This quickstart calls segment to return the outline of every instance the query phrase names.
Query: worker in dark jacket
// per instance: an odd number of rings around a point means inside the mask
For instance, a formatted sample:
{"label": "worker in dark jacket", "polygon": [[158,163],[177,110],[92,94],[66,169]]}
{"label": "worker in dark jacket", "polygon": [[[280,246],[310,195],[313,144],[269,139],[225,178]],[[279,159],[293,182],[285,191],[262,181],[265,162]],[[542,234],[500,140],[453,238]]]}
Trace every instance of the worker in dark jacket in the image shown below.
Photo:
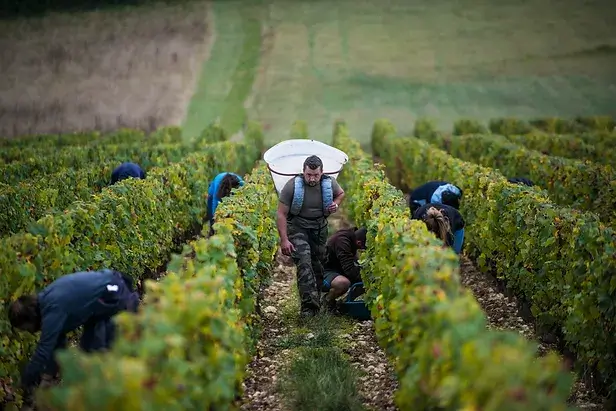
{"label": "worker in dark jacket", "polygon": [[531,187],[535,184],[530,180],[526,178],[515,177],[513,178],[508,179],[508,182],[515,184],[525,185]]}
{"label": "worker in dark jacket", "polygon": [[446,181],[432,181],[422,185],[411,191],[409,201],[412,213],[418,208],[428,203],[434,203],[445,204],[455,208],[455,209],[459,209],[459,202],[462,196],[462,190],[458,187]]}
{"label": "worker in dark jacket", "polygon": [[113,170],[111,178],[111,185],[115,184],[115,183],[131,177],[138,179],[146,179],[146,174],[142,168],[137,164],[130,162],[125,162]]}
{"label": "worker in dark jacket", "polygon": [[448,205],[435,203],[428,203],[415,210],[412,214],[412,219],[423,221],[430,232],[434,233],[437,237],[443,241],[444,245],[452,247],[457,254],[461,254],[464,238],[464,232],[465,222],[458,210]]}
{"label": "worker in dark jacket", "polygon": [[25,393],[31,392],[35,386],[39,384],[42,372],[55,376],[58,372],[58,366],[53,355],[56,350],[66,348],[66,334],[84,325],[80,346],[86,353],[110,348],[116,330],[111,318],[122,311],[136,312],[139,302],[139,295],[133,288],[132,280],[127,276],[116,271],[105,269],[100,271],[74,273],[63,276],[50,284],[37,294],[21,296],[9,305],[8,314],[10,323],[15,328],[34,333],[41,331],[41,336],[33,356],[23,371],[21,381]]}
{"label": "worker in dark jacket", "polygon": [[358,258],[357,251],[366,248],[366,228],[361,228],[353,227],[339,230],[330,237],[326,244],[326,257],[324,265],[324,277],[322,291],[327,293],[324,297],[322,306],[329,311],[334,311],[336,304],[336,298],[346,293],[351,285],[362,281],[360,273],[361,268],[358,262]]}

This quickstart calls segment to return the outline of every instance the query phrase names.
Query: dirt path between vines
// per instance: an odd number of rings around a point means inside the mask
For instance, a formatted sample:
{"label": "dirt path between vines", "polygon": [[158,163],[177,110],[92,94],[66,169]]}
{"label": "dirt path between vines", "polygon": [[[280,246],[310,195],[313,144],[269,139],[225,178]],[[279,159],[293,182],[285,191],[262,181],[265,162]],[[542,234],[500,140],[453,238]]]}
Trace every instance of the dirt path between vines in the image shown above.
{"label": "dirt path between vines", "polygon": [[[520,313],[518,300],[514,297],[508,297],[501,293],[494,278],[488,274],[484,274],[476,268],[471,260],[462,255],[460,274],[462,285],[471,291],[486,315],[489,329],[493,329],[513,331],[520,334],[529,340],[537,342],[538,346],[538,355],[542,356],[551,351],[558,353],[558,349],[555,344],[542,341],[536,334],[534,324],[525,320]],[[592,389],[588,387],[581,381],[577,381],[572,388],[569,402],[581,410],[589,410],[596,411],[605,410],[602,404],[603,399],[597,396]]]}
{"label": "dirt path between vines", "polygon": [[[281,411],[289,409],[288,403],[281,392],[278,384],[285,366],[294,358],[297,346],[317,346],[318,342],[311,343],[309,339],[318,340],[319,335],[299,327],[296,322],[299,306],[295,278],[296,269],[291,259],[278,253],[272,283],[263,293],[263,332],[257,346],[257,353],[248,366],[241,409],[253,411]],[[359,399],[367,410],[396,410],[393,399],[397,384],[393,370],[384,353],[377,342],[372,321],[358,322],[354,320],[335,319],[334,324],[339,324],[340,328],[333,331],[335,344],[339,346],[348,357],[349,362],[358,372],[360,376],[356,381]],[[341,215],[330,218],[330,234],[343,227],[348,227],[349,223]]]}

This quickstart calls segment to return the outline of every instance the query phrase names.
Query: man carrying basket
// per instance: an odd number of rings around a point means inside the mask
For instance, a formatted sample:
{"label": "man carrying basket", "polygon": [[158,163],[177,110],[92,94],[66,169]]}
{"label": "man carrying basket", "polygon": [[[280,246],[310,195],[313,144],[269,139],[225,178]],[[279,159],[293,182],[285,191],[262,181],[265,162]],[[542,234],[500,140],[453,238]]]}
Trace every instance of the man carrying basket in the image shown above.
{"label": "man carrying basket", "polygon": [[335,179],[323,174],[323,162],[318,156],[312,155],[305,159],[303,166],[303,173],[297,175],[286,183],[280,193],[277,214],[277,225],[280,238],[281,253],[292,257],[297,269],[297,284],[301,302],[300,313],[301,317],[312,317],[320,311],[320,291],[323,281],[323,267],[322,262],[325,252],[325,247],[328,235],[327,217],[337,211],[344,197],[344,192]]}

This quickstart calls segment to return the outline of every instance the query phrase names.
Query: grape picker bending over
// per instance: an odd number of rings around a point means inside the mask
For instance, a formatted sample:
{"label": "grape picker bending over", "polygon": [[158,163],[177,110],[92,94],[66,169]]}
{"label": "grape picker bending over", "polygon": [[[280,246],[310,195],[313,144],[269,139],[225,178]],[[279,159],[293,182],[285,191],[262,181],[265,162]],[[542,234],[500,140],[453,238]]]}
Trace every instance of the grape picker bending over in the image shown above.
{"label": "grape picker bending over", "polygon": [[409,201],[412,213],[420,207],[428,203],[434,203],[445,204],[458,209],[459,207],[459,202],[462,196],[462,190],[458,187],[446,181],[431,181],[418,187],[411,191]]}
{"label": "grape picker bending over", "polygon": [[26,397],[30,397],[34,387],[39,384],[42,373],[56,375],[60,369],[53,355],[56,350],[66,348],[66,334],[84,325],[80,346],[86,353],[110,348],[115,335],[115,325],[111,318],[122,311],[136,312],[139,304],[139,294],[134,290],[132,279],[124,274],[108,269],[98,271],[73,273],[60,277],[36,294],[21,296],[9,305],[8,316],[12,327],[32,333],[41,332],[40,339],[33,356],[22,373],[21,384]]}
{"label": "grape picker bending over", "polygon": [[335,311],[337,298],[346,293],[351,285],[362,281],[360,273],[361,268],[358,262],[358,250],[366,248],[366,228],[362,228],[352,227],[353,228],[341,229],[332,235],[327,242],[327,251],[324,266],[324,278],[321,290],[328,293],[324,295],[323,304],[328,311]]}
{"label": "grape picker bending over", "polygon": [[281,253],[292,256],[297,269],[297,284],[301,302],[301,315],[305,317],[315,315],[320,309],[319,293],[323,279],[323,268],[322,264],[328,232],[327,217],[337,211],[344,197],[344,192],[335,179],[323,174],[323,164],[319,156],[308,156],[303,165],[303,173],[296,176],[287,182],[280,193],[277,215],[277,225],[280,238]]}
{"label": "grape picker bending over", "polygon": [[244,180],[237,174],[230,172],[223,172],[218,174],[210,184],[208,189],[207,210],[207,214],[206,218],[209,222],[210,226],[209,236],[213,235],[214,231],[213,230],[214,218],[215,212],[220,201],[231,194],[232,189],[244,186]]}
{"label": "grape picker bending over", "polygon": [[461,254],[464,238],[464,229],[465,223],[461,214],[455,208],[445,204],[432,203],[428,203],[415,210],[412,214],[412,219],[417,220],[422,220],[430,232],[434,233],[437,237],[443,241],[446,246],[452,247],[457,254]]}
{"label": "grape picker bending over", "polygon": [[130,162],[125,162],[113,170],[111,177],[111,185],[128,178],[132,177],[138,179],[146,179],[146,174],[142,168],[137,164]]}

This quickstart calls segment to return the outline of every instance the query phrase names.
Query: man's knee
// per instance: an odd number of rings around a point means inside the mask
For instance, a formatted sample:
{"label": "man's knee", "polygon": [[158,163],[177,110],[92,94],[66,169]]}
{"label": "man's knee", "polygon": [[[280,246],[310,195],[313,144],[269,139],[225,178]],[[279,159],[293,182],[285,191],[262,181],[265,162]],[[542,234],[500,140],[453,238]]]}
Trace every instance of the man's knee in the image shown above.
{"label": "man's knee", "polygon": [[331,284],[331,288],[335,290],[337,292],[341,294],[347,292],[350,287],[351,284],[349,280],[345,277],[341,275],[339,275],[333,279]]}

